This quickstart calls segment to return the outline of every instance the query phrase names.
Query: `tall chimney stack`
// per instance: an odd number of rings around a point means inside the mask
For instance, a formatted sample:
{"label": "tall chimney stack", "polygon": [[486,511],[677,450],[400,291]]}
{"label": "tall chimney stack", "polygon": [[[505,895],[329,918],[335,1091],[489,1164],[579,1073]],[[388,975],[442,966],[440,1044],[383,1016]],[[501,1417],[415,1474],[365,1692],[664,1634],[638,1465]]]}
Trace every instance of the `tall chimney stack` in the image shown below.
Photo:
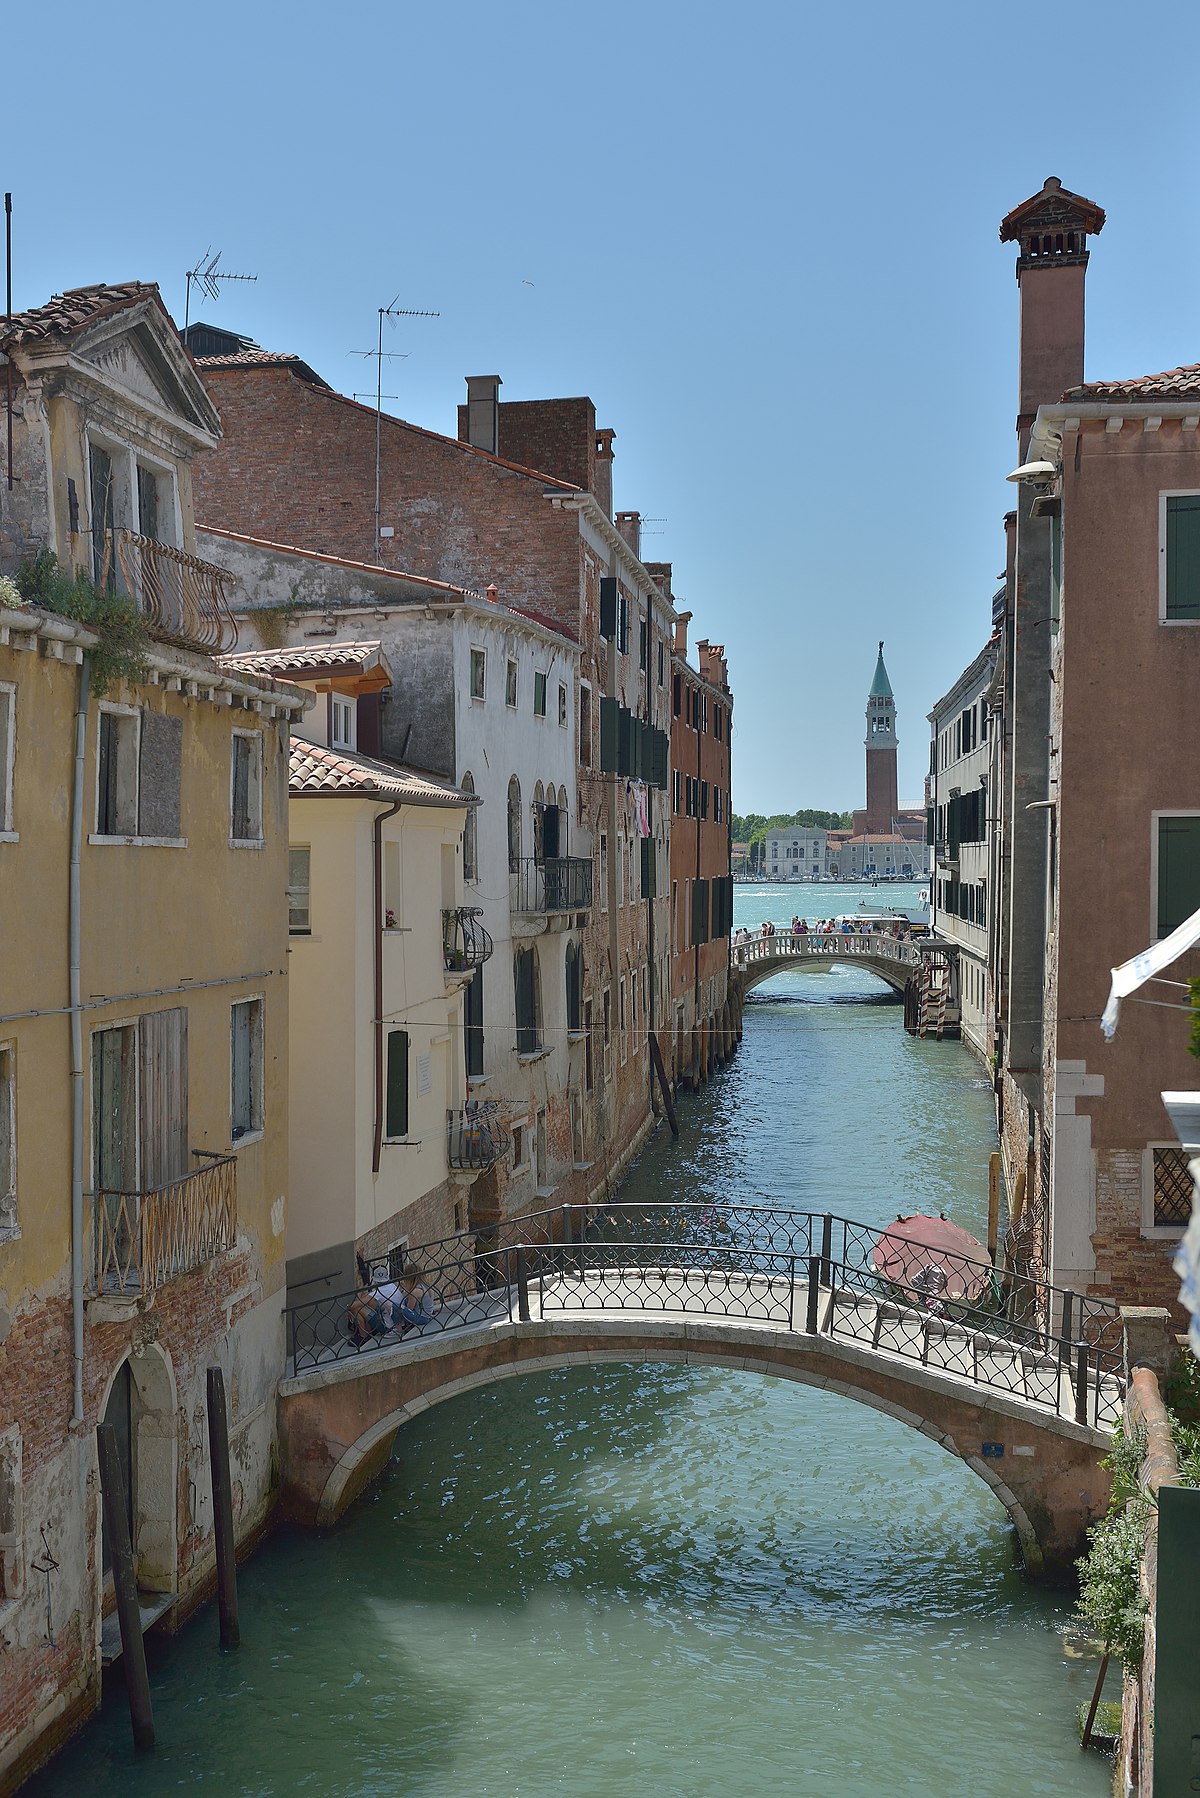
{"label": "tall chimney stack", "polygon": [[1063,188],[1060,179],[1048,176],[1041,191],[1009,213],[1000,224],[1000,240],[1019,244],[1016,272],[1020,293],[1019,406],[1017,429],[1022,461],[1039,404],[1056,402],[1068,389],[1082,383],[1084,376],[1084,281],[1088,261],[1087,238],[1103,229],[1106,214],[1094,203]]}
{"label": "tall chimney stack", "polygon": [[635,556],[641,558],[641,514],[636,511],[620,511],[615,516],[615,525],[618,532]]}
{"label": "tall chimney stack", "polygon": [[499,454],[499,389],[502,380],[496,376],[467,377],[467,442],[473,447],[495,454]]}
{"label": "tall chimney stack", "polygon": [[612,519],[612,493],[613,441],[616,434],[614,428],[596,429],[595,466],[593,480],[593,494],[608,518]]}

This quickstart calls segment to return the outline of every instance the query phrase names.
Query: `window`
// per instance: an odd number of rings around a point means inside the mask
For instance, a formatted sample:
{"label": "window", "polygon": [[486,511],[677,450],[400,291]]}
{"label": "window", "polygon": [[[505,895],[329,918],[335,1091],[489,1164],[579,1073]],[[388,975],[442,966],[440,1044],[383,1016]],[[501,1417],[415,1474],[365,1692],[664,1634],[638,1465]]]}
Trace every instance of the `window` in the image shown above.
{"label": "window", "polygon": [[389,1140],[400,1140],[407,1137],[409,1130],[409,1033],[402,1029],[390,1029],[387,1034],[385,1105],[384,1135]]}
{"label": "window", "polygon": [[526,1164],[526,1123],[512,1125],[513,1167],[515,1171],[520,1171]]}
{"label": "window", "polygon": [[1200,907],[1200,814],[1160,815],[1157,819],[1157,936],[1166,937]]}
{"label": "window", "polygon": [[1149,1147],[1146,1153],[1150,1206],[1143,1206],[1143,1229],[1177,1232],[1184,1231],[1191,1220],[1194,1190],[1187,1153],[1178,1145]]}
{"label": "window", "polygon": [[288,882],[289,934],[310,935],[311,928],[310,905],[310,873],[311,851],[310,846],[289,846]]}
{"label": "window", "polygon": [[[714,785],[713,792],[713,812],[714,822],[720,823],[722,819],[723,798],[722,789]],[[799,856],[803,857],[807,853],[803,844],[798,851]]]}
{"label": "window", "polygon": [[480,648],[472,648],[470,652],[470,695],[473,700],[484,701],[486,684],[486,652]]}
{"label": "window", "polygon": [[330,694],[330,747],[354,750],[356,746],[355,715],[355,706],[352,699],[336,694]]}
{"label": "window", "polygon": [[261,1132],[263,1127],[262,1056],[262,999],[252,999],[234,1004],[231,1008],[231,1137],[235,1143],[247,1137]]}
{"label": "window", "polygon": [[682,700],[682,686],[681,677],[677,672],[673,677],[673,715],[678,718],[681,714]]}
{"label": "window", "polygon": [[673,812],[677,815],[683,815],[683,775],[680,770],[675,770],[672,777],[673,783]]}
{"label": "window", "polygon": [[540,1048],[540,1008],[538,1000],[538,982],[535,950],[531,947],[516,951],[514,958],[514,981],[516,1012],[517,1054],[536,1054]]}
{"label": "window", "polygon": [[518,663],[514,658],[508,658],[506,666],[505,699],[507,708],[516,709],[518,705]]}
{"label": "window", "polygon": [[[477,856],[477,822],[476,817],[477,807],[472,804],[466,808],[463,833],[463,877],[465,882],[474,882],[478,879]],[[474,797],[475,789],[472,775],[468,772],[464,774],[460,783],[460,789],[464,794]]]}
{"label": "window", "polygon": [[592,760],[591,723],[591,690],[587,685],[581,684],[579,692],[579,736],[578,755],[579,765],[584,768],[590,768]]}
{"label": "window", "polygon": [[117,576],[114,470],[110,454],[96,443],[89,446],[90,499],[90,515],[92,546],[92,576],[96,586],[110,593],[116,592]]}
{"label": "window", "polygon": [[620,1056],[622,1063],[627,1057],[626,983],[623,975],[618,984],[618,1021]]}
{"label": "window", "polygon": [[581,1027],[581,983],[582,959],[580,949],[572,942],[568,941],[565,953],[565,986],[567,1030],[577,1033]]}
{"label": "window", "polygon": [[608,908],[608,840],[607,833],[601,832],[599,838],[599,881],[601,910],[605,912]]}
{"label": "window", "polygon": [[159,520],[159,481],[154,471],[140,464],[137,468],[138,516],[138,530],[142,536],[160,541]]}
{"label": "window", "polygon": [[639,661],[641,670],[648,673],[650,662],[649,626],[646,618],[642,617],[639,621]]}
{"label": "window", "polygon": [[519,872],[521,856],[521,790],[517,779],[514,775],[509,781],[507,805],[508,853],[510,872]]}
{"label": "window", "polygon": [[16,1186],[16,1092],[15,1047],[10,1045],[0,1045],[0,1240],[17,1233],[18,1227]]}
{"label": "window", "polygon": [[584,1012],[585,1052],[585,1087],[587,1092],[592,1092],[594,1084],[593,1043],[593,1011],[592,1000],[585,1001]]}
{"label": "window", "polygon": [[560,727],[566,728],[568,724],[568,690],[566,685],[560,682],[558,686],[558,721]]}
{"label": "window", "polygon": [[629,628],[629,603],[628,598],[624,593],[620,593],[618,598],[617,613],[617,648],[620,655],[628,652]]}
{"label": "window", "polygon": [[536,671],[534,675],[534,689],[533,706],[534,716],[543,718],[546,716],[547,694],[547,677],[545,672]]}
{"label": "window", "polygon": [[481,1077],[484,1072],[484,1008],[483,967],[477,967],[464,994],[464,1024],[466,1071],[468,1077]]}
{"label": "window", "polygon": [[660,639],[657,646],[657,684],[660,688],[664,685],[665,671],[665,649],[664,642]]}
{"label": "window", "polygon": [[179,842],[183,719],[155,711],[102,706],[98,721],[96,838],[137,838],[163,842]]}
{"label": "window", "polygon": [[1162,568],[1160,584],[1160,619],[1166,623],[1200,622],[1200,494],[1164,494],[1160,524],[1160,561]]}
{"label": "window", "polygon": [[231,789],[231,838],[235,844],[262,842],[262,738],[259,732],[234,731],[232,739]]}
{"label": "window", "polygon": [[0,685],[0,838],[15,831],[13,797],[14,783],[16,690],[12,684],[4,683]]}

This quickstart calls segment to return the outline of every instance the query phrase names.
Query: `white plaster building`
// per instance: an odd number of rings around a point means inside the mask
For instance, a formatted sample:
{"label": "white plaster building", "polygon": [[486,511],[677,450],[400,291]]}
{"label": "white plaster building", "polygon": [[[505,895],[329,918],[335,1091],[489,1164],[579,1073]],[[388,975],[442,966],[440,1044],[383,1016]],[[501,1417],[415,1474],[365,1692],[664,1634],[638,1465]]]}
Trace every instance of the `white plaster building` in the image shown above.
{"label": "white plaster building", "polygon": [[994,927],[995,802],[998,791],[999,734],[991,728],[990,700],[996,669],[997,645],[991,641],[928,714],[932,732],[930,773],[927,779],[927,811],[932,827],[935,869],[931,887],[931,929],[958,948],[962,1036],[983,1059],[990,1058],[994,1023],[994,995],[990,992],[989,945]]}
{"label": "white plaster building", "polygon": [[829,854],[826,830],[818,828],[787,827],[767,831],[765,836],[762,868],[769,879],[782,881],[823,879],[829,872]]}

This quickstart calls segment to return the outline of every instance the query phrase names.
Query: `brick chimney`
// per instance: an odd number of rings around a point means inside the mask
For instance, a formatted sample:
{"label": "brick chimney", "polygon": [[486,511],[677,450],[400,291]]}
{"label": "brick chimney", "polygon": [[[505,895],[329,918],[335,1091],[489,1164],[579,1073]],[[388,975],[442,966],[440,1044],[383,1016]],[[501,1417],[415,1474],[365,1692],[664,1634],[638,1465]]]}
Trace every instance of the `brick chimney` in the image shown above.
{"label": "brick chimney", "polygon": [[[494,376],[466,377],[467,393],[465,428],[465,440],[472,446],[495,454],[499,454],[499,388],[502,383],[500,377]],[[460,418],[460,438],[464,436]]]}
{"label": "brick chimney", "polygon": [[641,558],[641,514],[636,511],[622,511],[615,514],[615,525],[618,532],[636,557]]}
{"label": "brick chimney", "polygon": [[592,489],[595,498],[608,517],[612,518],[612,488],[613,442],[616,432],[610,428],[596,430],[595,461]]}
{"label": "brick chimney", "polygon": [[1066,390],[1081,383],[1084,377],[1084,281],[1088,261],[1087,238],[1103,229],[1106,214],[1094,203],[1063,188],[1061,181],[1052,175],[1038,193],[1009,213],[1000,224],[1000,240],[1019,244],[1016,272],[1020,293],[1019,406],[1017,429],[1021,457],[1024,461],[1030,432],[1039,404],[1057,401]]}
{"label": "brick chimney", "polygon": [[673,652],[686,660],[687,650],[688,625],[694,615],[691,611],[678,612],[674,621],[674,633]]}

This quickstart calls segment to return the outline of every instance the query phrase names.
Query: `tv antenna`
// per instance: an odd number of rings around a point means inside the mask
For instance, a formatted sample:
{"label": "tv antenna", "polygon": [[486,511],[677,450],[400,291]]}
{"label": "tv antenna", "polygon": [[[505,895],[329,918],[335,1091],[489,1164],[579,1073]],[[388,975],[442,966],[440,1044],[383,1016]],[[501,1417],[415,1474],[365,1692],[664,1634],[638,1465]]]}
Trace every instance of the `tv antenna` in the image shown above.
{"label": "tv antenna", "polygon": [[[350,352],[377,361],[374,529],[374,559],[378,564],[381,553],[381,499],[380,494],[381,474],[382,363],[384,359],[406,359],[408,352],[383,352],[384,319],[393,320],[400,318],[439,318],[441,312],[403,308],[397,306],[398,294],[389,306],[378,308],[378,339],[376,348],[365,352]],[[392,400],[398,396],[388,395]]]}
{"label": "tv antenna", "polygon": [[197,260],[196,265],[185,273],[186,290],[185,295],[185,331],[190,317],[190,296],[193,284],[197,284],[214,302],[220,298],[220,282],[227,281],[257,282],[257,274],[238,273],[218,268],[222,251],[212,252],[210,245]]}

